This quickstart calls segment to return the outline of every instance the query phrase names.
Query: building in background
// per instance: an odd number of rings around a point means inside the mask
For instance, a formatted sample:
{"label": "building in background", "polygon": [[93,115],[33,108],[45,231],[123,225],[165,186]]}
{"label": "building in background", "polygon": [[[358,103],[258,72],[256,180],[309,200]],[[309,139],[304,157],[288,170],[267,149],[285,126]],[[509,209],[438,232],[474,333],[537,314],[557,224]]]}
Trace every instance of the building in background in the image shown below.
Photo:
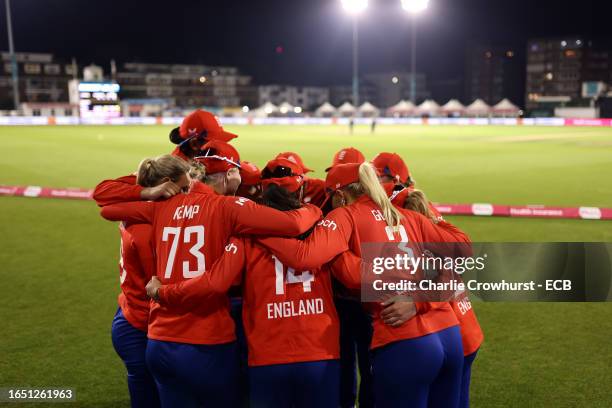
{"label": "building in background", "polygon": [[[53,54],[43,53],[16,53],[18,76],[18,88],[21,103],[28,103],[30,107],[34,104],[39,107],[45,106],[49,109],[54,109],[53,104],[60,104],[62,109],[72,110],[64,106],[69,102],[68,83],[77,73],[78,69],[75,64],[55,58]],[[0,109],[13,109],[12,68],[10,54],[2,51],[2,66],[0,70]],[[33,111],[38,112],[36,107]]]}
{"label": "building in background", "polygon": [[516,104],[522,104],[523,94],[521,85],[524,68],[515,48],[505,46],[472,45],[467,49],[466,58],[465,83],[465,94],[463,102],[468,104],[480,98],[490,105],[495,104],[506,98]]}
{"label": "building in background", "polygon": [[592,42],[580,37],[565,37],[561,38],[532,39],[528,41],[527,50],[527,78],[525,94],[526,108],[537,114],[547,114],[556,107],[564,105],[573,105],[590,104],[590,100],[583,98],[582,91],[584,82],[601,82],[605,84],[610,84],[612,77],[612,52],[594,46]]}
{"label": "building in background", "polygon": [[170,101],[171,106],[183,108],[200,107],[214,107],[218,108],[246,106],[253,106],[257,103],[258,97],[256,88],[251,84],[252,78],[239,72],[238,68],[217,66],[173,64],[126,63],[116,72],[116,81],[122,86],[121,95],[122,99],[136,100],[141,99],[149,100],[154,99],[162,99]]}
{"label": "building in background", "polygon": [[304,86],[303,87],[283,85],[264,85],[258,87],[258,100],[259,106],[269,102],[277,106],[285,102],[302,108],[306,111],[313,111],[322,104],[329,101],[330,97],[330,89],[326,87]]}

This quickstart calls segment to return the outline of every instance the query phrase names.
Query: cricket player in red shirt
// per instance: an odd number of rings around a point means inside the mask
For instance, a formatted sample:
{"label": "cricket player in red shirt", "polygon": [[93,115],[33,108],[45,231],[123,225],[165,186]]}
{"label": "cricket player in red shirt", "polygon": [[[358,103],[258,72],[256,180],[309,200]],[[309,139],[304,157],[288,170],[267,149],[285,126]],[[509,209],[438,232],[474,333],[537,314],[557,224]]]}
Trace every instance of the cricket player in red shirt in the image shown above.
{"label": "cricket player in red shirt", "polygon": [[[339,324],[334,305],[329,268],[299,271],[286,267],[270,252],[252,239],[234,238],[225,248],[226,252],[213,266],[211,270],[198,278],[176,284],[161,286],[156,278],[147,287],[149,294],[163,304],[178,306],[194,306],[204,302],[212,296],[225,293],[233,283],[242,281],[242,291],[244,299],[243,319],[249,347],[249,371],[252,407],[323,407],[336,408],[339,403],[339,342]],[[282,157],[269,162],[263,170],[263,201],[266,205],[285,211],[301,208],[300,198],[304,188],[303,169],[298,165]],[[360,274],[351,276],[340,273],[339,277],[347,286],[359,288]],[[341,256],[354,256],[348,251]]]}
{"label": "cricket player in red shirt", "polygon": [[[415,189],[414,181],[411,177],[407,166],[401,157],[395,153],[384,152],[379,154],[371,161],[379,173],[379,178],[391,200],[397,206],[419,212],[429,218],[435,223],[443,219],[432,203],[427,200],[422,192]],[[481,329],[467,294],[462,294],[460,300],[450,303],[459,321],[464,353],[464,358],[460,407],[465,408],[469,407],[469,390],[471,374],[471,366],[484,337]]]}
{"label": "cricket player in red shirt", "polygon": [[304,192],[302,201],[305,203],[309,203],[320,207],[325,199],[325,193],[324,180],[306,176],[306,173],[312,172],[313,170],[307,167],[300,155],[294,152],[282,152],[277,155],[276,158],[285,158],[300,166],[304,174]]}
{"label": "cricket player in red shirt", "polygon": [[[304,232],[322,215],[317,207],[309,205],[297,210],[284,212],[258,205],[247,199],[233,196],[240,182],[238,153],[232,146],[220,141],[211,141],[204,146],[202,157],[197,157],[206,167],[205,183],[194,182],[188,194],[179,194],[165,201],[121,203],[103,207],[101,212],[103,217],[110,220],[152,224],[153,242],[156,254],[156,276],[164,283],[177,283],[200,276],[223,254],[223,249],[232,234],[271,234],[294,236]],[[239,397],[235,391],[237,366],[234,324],[229,314],[229,299],[224,294],[194,308],[174,308],[156,304],[151,307],[148,332],[147,363],[157,383],[163,407],[184,407],[202,405],[209,407],[236,406]]]}
{"label": "cricket player in red shirt", "polygon": [[[350,249],[357,255],[361,256],[361,242],[469,242],[468,236],[444,220],[435,225],[419,213],[399,209],[391,204],[378,180],[376,172],[370,163],[335,165],[328,173],[326,184],[334,209],[317,226],[312,234],[303,241],[281,238],[261,238],[260,243],[270,249],[285,265],[301,270],[315,268],[330,261],[339,254]],[[374,386],[377,407],[432,406],[456,406],[459,400],[463,359],[462,343],[456,316],[448,303],[415,303],[415,316],[399,325],[386,325],[381,316],[382,304],[374,303],[368,305],[373,321],[374,332],[371,346],[374,352],[373,363]]]}
{"label": "cricket player in red shirt", "polygon": [[[125,364],[128,374],[127,379],[132,407],[156,407],[160,405],[156,384],[146,365],[147,328],[148,324],[150,303],[145,291],[145,285],[155,272],[154,250],[151,241],[152,225],[144,224],[120,223],[119,228],[121,238],[119,268],[119,277],[121,292],[118,297],[119,306],[113,320],[111,334],[114,348]],[[137,185],[146,188],[153,188],[169,180],[178,188],[188,189],[189,181],[186,175],[189,167],[185,161],[170,155],[165,155],[155,159],[146,159],[141,164],[136,178]]]}

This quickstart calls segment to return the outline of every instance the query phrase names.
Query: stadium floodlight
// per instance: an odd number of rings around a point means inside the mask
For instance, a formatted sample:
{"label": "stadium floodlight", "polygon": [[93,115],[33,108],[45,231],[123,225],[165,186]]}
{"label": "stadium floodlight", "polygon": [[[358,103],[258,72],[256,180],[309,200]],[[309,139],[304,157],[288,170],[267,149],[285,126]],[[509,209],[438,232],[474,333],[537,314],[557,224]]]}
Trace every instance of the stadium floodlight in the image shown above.
{"label": "stadium floodlight", "polygon": [[406,11],[410,13],[418,13],[425,10],[428,6],[429,0],[401,0],[402,8]]}
{"label": "stadium floodlight", "polygon": [[295,107],[294,108],[294,113],[298,114],[302,113],[302,107],[298,106],[297,106]]}
{"label": "stadium floodlight", "polygon": [[245,105],[242,108],[242,112],[244,113],[248,113],[250,109],[249,106]]}
{"label": "stadium floodlight", "polygon": [[359,90],[358,67],[358,20],[357,15],[365,11],[368,6],[368,0],[341,0],[342,6],[348,13],[352,14],[353,20],[353,68],[352,91],[353,106],[359,106]]}
{"label": "stadium floodlight", "polygon": [[368,6],[368,0],[341,0],[342,5],[344,9],[350,13],[357,14],[363,12]]}
{"label": "stadium floodlight", "polygon": [[401,0],[402,8],[413,16],[412,26],[411,47],[411,64],[410,87],[410,100],[412,103],[416,103],[416,50],[417,22],[416,15],[427,9],[430,0]]}

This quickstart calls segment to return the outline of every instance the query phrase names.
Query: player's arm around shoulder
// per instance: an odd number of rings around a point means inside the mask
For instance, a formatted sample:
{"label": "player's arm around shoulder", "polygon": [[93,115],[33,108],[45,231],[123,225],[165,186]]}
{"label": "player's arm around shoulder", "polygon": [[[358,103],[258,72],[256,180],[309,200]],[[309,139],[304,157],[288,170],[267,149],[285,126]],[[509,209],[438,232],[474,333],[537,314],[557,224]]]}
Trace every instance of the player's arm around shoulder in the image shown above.
{"label": "player's arm around shoulder", "polygon": [[240,197],[227,197],[226,204],[226,208],[228,212],[228,217],[237,233],[262,235],[263,234],[272,234],[286,236],[293,236],[298,235],[308,230],[321,216],[321,210],[316,206],[307,204],[303,207],[299,209],[288,211],[281,211],[258,204],[246,198]]}

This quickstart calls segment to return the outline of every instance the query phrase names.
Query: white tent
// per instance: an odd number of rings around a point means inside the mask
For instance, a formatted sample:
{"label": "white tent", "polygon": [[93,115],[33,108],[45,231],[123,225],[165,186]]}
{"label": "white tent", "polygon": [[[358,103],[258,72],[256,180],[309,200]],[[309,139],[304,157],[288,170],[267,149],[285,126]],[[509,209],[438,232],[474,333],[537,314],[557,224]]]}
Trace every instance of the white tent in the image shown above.
{"label": "white tent", "polygon": [[378,116],[380,112],[378,108],[373,105],[369,102],[364,102],[358,109],[359,113],[363,116],[369,117]]}
{"label": "white tent", "polygon": [[409,115],[410,114],[415,110],[415,106],[412,102],[408,101],[402,100],[395,105],[394,105],[388,108],[388,113],[395,116]]}
{"label": "white tent", "polygon": [[491,109],[489,105],[485,103],[482,99],[477,99],[466,107],[465,113],[470,116],[487,116],[490,112]]}
{"label": "white tent", "polygon": [[417,106],[416,111],[417,113],[422,115],[425,114],[432,116],[437,114],[440,109],[440,106],[433,100],[429,99],[424,101],[424,102]]}
{"label": "white tent", "polygon": [[450,99],[448,102],[441,107],[441,111],[448,114],[459,113],[459,114],[463,112],[465,110],[465,106],[462,104],[456,99]]}
{"label": "white tent", "polygon": [[337,111],[337,109],[332,105],[328,102],[325,102],[315,110],[315,115],[320,117],[329,116],[333,116]]}
{"label": "white tent", "polygon": [[505,98],[498,103],[492,107],[493,113],[497,115],[506,116],[518,116],[520,109],[518,106],[514,105],[511,101]]}
{"label": "white tent", "polygon": [[287,102],[284,102],[279,105],[278,109],[281,114],[286,114],[293,113],[294,109],[294,106]]}
{"label": "white tent", "polygon": [[345,102],[338,108],[338,112],[343,116],[351,116],[355,114],[356,110],[354,106],[350,103],[349,102]]}
{"label": "white tent", "polygon": [[250,114],[251,115],[255,117],[266,117],[270,115],[274,114],[278,112],[278,107],[270,102],[265,103],[259,107],[251,111]]}

